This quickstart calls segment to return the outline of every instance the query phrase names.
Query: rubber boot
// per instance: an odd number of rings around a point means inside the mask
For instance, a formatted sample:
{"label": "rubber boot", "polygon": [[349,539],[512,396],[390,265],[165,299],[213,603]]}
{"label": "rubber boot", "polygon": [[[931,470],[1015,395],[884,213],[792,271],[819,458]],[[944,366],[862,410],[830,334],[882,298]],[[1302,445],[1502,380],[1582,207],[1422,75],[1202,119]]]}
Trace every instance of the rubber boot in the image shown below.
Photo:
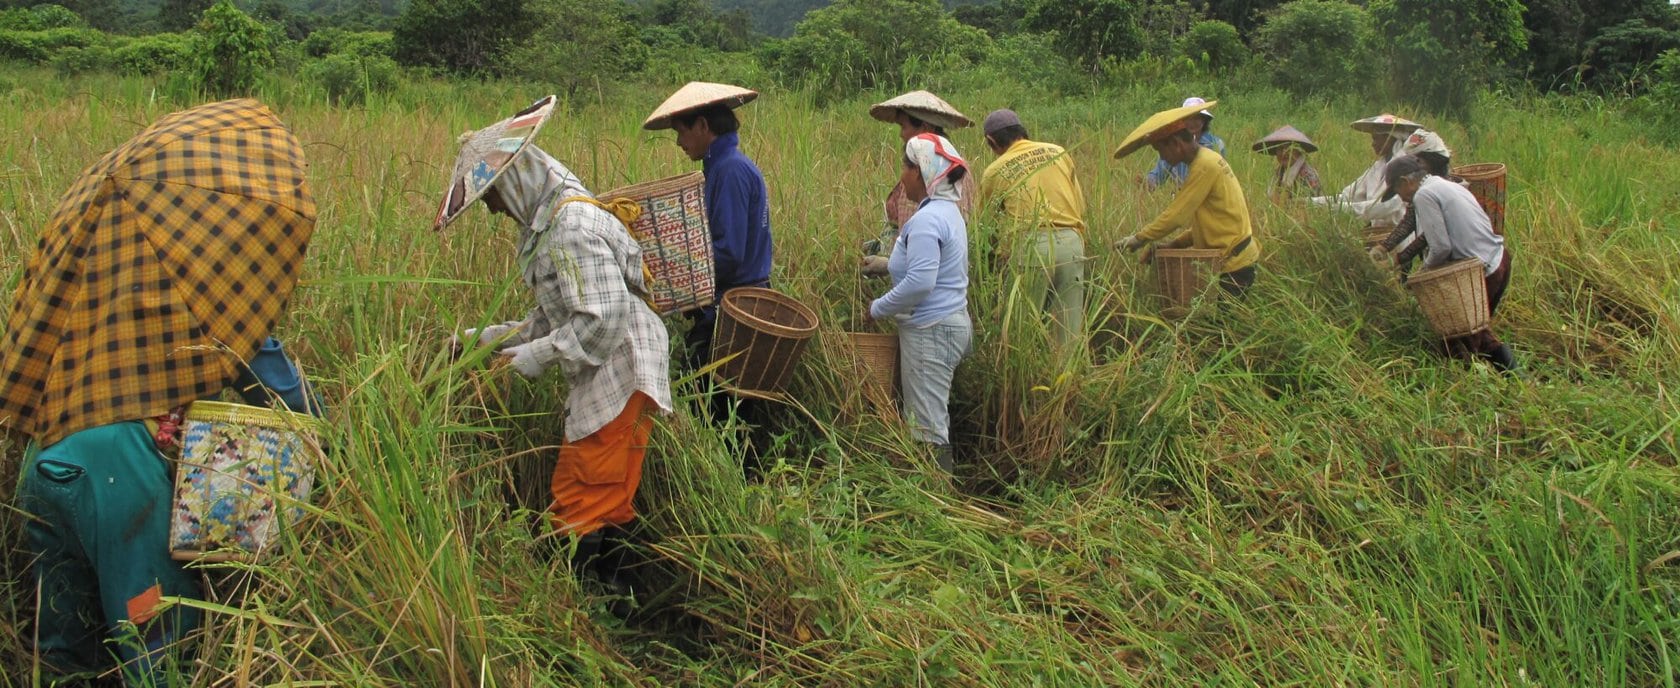
{"label": "rubber boot", "polygon": [[1486,355],[1487,360],[1499,371],[1509,374],[1514,373],[1516,365],[1514,354],[1510,347],[1506,344],[1501,343],[1498,348]]}
{"label": "rubber boot", "polygon": [[947,476],[954,475],[954,455],[952,446],[949,444],[934,445],[934,458],[939,469]]}
{"label": "rubber boot", "polygon": [[595,565],[599,559],[603,548],[604,534],[600,529],[577,538],[574,552],[571,558],[571,565],[575,576],[581,577],[587,566]]}
{"label": "rubber boot", "polygon": [[621,619],[627,619],[635,610],[634,596],[635,592],[633,566],[634,549],[632,544],[634,536],[630,528],[633,523],[622,527],[608,526],[597,532],[602,534],[600,553],[593,562],[594,573],[615,598],[609,605],[609,612]]}

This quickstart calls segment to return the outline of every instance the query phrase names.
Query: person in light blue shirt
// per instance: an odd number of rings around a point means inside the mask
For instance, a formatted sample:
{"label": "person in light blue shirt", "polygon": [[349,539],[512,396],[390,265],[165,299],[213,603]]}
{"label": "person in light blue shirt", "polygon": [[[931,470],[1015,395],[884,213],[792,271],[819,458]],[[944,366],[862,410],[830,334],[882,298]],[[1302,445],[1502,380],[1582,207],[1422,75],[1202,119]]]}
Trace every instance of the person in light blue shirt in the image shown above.
{"label": "person in light blue shirt", "polygon": [[904,408],[916,440],[932,445],[938,467],[948,475],[955,469],[949,433],[949,396],[956,366],[971,352],[972,324],[967,312],[968,252],[966,225],[958,205],[958,183],[967,175],[968,167],[949,140],[936,134],[919,134],[906,142],[901,181],[908,197],[920,205],[901,229],[887,267],[894,284],[889,292],[871,303],[867,314],[871,320],[893,318],[898,324],[901,389]]}
{"label": "person in light blue shirt", "polygon": [[[1211,124],[1213,117],[1207,110],[1203,110],[1186,120],[1186,126],[1199,146],[1213,151],[1223,156],[1225,152],[1225,145],[1222,139],[1211,133]],[[1189,172],[1187,163],[1170,164],[1164,159],[1158,159],[1156,165],[1146,176],[1146,185],[1151,191],[1170,179],[1176,184],[1182,184]],[[1189,97],[1183,103],[1184,107],[1205,104],[1205,100],[1198,97]]]}

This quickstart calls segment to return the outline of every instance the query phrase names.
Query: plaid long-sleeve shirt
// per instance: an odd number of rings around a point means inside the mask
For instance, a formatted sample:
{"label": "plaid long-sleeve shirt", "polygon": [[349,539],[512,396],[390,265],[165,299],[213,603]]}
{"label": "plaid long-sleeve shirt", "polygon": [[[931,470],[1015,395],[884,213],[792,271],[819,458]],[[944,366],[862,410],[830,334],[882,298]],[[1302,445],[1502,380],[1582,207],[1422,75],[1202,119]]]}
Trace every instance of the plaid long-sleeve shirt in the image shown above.
{"label": "plaid long-sleeve shirt", "polygon": [[644,391],[664,413],[672,410],[669,374],[669,338],[662,321],[641,297],[649,291],[643,280],[641,249],[619,220],[607,211],[584,202],[562,203],[543,231],[522,230],[519,254],[526,283],[535,293],[537,304],[512,338],[519,343],[538,342],[536,358],[544,366],[560,364],[570,386],[565,432],[572,442],[591,435],[618,416],[634,392]]}

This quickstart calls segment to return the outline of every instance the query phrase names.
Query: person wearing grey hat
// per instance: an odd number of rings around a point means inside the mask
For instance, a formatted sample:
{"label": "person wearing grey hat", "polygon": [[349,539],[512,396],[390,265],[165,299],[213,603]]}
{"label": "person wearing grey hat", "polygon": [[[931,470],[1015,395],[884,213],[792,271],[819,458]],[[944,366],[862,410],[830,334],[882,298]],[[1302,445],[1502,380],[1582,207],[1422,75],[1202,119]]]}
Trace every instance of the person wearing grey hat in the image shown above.
{"label": "person wearing grey hat", "polygon": [[[1494,314],[1505,293],[1511,270],[1511,254],[1502,238],[1493,233],[1490,220],[1473,195],[1463,186],[1431,174],[1425,162],[1414,155],[1405,155],[1390,161],[1385,172],[1387,185],[1381,199],[1400,198],[1416,217],[1418,232],[1428,246],[1423,261],[1423,269],[1436,268],[1458,260],[1476,257],[1483,265],[1490,318]],[[1516,366],[1511,348],[1496,338],[1489,327],[1474,334],[1449,340],[1446,345],[1450,354],[1482,357],[1500,371],[1509,372]]]}
{"label": "person wearing grey hat", "polygon": [[1085,312],[1083,276],[1086,201],[1071,159],[1063,146],[1030,140],[1028,132],[1015,112],[1006,108],[989,113],[981,125],[987,144],[997,159],[985,168],[980,185],[981,206],[996,208],[1007,221],[998,244],[1001,255],[1011,262],[1019,281],[1019,290],[1031,306],[1044,310],[1051,320],[1053,340],[1064,349],[1082,341]]}

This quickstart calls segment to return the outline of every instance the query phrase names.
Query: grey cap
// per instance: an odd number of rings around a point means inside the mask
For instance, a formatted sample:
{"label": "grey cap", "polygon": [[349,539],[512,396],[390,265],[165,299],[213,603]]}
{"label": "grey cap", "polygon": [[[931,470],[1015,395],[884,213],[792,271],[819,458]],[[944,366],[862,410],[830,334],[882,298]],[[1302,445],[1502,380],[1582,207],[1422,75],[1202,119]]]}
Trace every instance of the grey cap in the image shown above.
{"label": "grey cap", "polygon": [[983,120],[982,128],[984,135],[991,135],[1005,128],[1013,126],[1022,126],[1021,120],[1013,110],[1007,109],[1000,109],[991,112]]}
{"label": "grey cap", "polygon": [[1386,167],[1385,172],[1387,186],[1380,199],[1387,200],[1396,194],[1399,181],[1404,178],[1421,172],[1426,173],[1428,169],[1421,159],[1414,155],[1402,155],[1391,160]]}

